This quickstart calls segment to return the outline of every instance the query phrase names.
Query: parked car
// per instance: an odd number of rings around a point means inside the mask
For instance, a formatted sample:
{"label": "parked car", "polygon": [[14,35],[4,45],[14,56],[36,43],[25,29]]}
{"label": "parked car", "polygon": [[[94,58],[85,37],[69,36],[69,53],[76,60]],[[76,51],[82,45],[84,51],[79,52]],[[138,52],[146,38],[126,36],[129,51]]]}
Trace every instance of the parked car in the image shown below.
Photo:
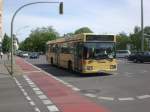
{"label": "parked car", "polygon": [[139,55],[143,54],[143,52],[133,52],[127,57],[128,61],[134,61]]}
{"label": "parked car", "polygon": [[128,50],[117,50],[116,53],[116,57],[119,58],[126,58],[132,53]]}
{"label": "parked car", "polygon": [[26,52],[24,52],[21,54],[22,55],[20,56],[25,58],[29,56],[30,55]]}
{"label": "parked car", "polygon": [[142,53],[137,53],[133,55],[128,57],[128,60],[131,61],[132,61],[136,63],[141,62],[139,63],[150,62],[150,52],[140,52]]}
{"label": "parked car", "polygon": [[30,59],[34,59],[39,58],[39,53],[33,52],[35,53],[31,53],[29,57]]}

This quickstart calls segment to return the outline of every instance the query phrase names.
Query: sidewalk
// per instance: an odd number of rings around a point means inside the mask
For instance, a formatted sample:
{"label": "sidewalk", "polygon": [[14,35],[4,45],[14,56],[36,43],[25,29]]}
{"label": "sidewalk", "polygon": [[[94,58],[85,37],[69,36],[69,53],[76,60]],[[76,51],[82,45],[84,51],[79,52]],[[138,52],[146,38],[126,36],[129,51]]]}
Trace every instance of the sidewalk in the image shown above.
{"label": "sidewalk", "polygon": [[0,112],[35,112],[33,108],[31,108],[31,107],[28,103],[25,97],[24,97],[22,93],[16,84],[14,80],[9,74],[5,66],[1,62],[0,67]]}

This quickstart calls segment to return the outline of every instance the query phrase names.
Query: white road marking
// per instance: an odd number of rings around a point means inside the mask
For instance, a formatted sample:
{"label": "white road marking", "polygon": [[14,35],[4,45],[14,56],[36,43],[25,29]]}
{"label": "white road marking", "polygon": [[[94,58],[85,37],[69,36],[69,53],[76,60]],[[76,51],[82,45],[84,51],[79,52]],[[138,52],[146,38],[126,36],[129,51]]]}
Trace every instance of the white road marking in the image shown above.
{"label": "white road marking", "polygon": [[[18,82],[15,84],[18,84],[18,86],[24,95],[25,96],[27,96],[25,98],[30,102],[28,102],[31,106],[35,106],[36,105],[31,99],[28,94],[25,90],[24,88],[23,90],[23,87],[16,78],[14,78],[15,82]],[[34,107],[34,110],[37,112],[42,112],[38,109],[40,108]]]}
{"label": "white road marking", "polygon": [[29,101],[31,101],[31,98],[28,96],[25,98]]}
{"label": "white road marking", "polygon": [[22,88],[20,88],[22,92],[24,92],[26,91]]}
{"label": "white road marking", "polygon": [[30,84],[28,85],[33,85],[35,83],[31,82],[27,82]]}
{"label": "white road marking", "polygon": [[45,73],[46,75],[50,76],[54,79],[64,84],[69,87],[70,87],[75,91],[79,91],[81,90],[77,88],[72,85],[71,85],[68,83],[50,74],[39,68],[26,61],[24,61],[35,68],[41,72]]}
{"label": "white road marking", "polygon": [[[66,82],[62,82],[64,83],[63,84],[68,85],[70,84]],[[57,81],[58,81],[58,80],[57,79]]]}
{"label": "white road marking", "polygon": [[126,72],[124,73],[130,75],[134,73]]}
{"label": "white road marking", "polygon": [[37,88],[31,88],[35,91],[39,91],[40,89],[36,87]]}
{"label": "white road marking", "polygon": [[47,99],[47,96],[43,95],[40,95],[38,96],[41,100],[46,99]]}
{"label": "white road marking", "polygon": [[33,81],[31,80],[27,80],[28,83],[33,83]]}
{"label": "white road marking", "polygon": [[[50,76],[54,79],[66,85],[70,85],[68,87],[70,86],[71,87],[73,86],[68,83],[52,75],[37,67],[26,61],[25,62],[29,64],[35,68],[49,76]],[[132,97],[129,97],[125,98],[118,98],[119,101],[131,101],[136,100]],[[141,99],[150,98],[150,95],[145,95],[141,96],[137,96],[138,99]],[[114,98],[112,97],[98,97],[100,99],[109,100],[114,100]],[[97,97],[97,96],[93,94],[84,94],[85,96],[92,97]],[[135,74],[133,73],[125,72],[125,75],[129,77],[133,77],[129,75]],[[122,60],[118,60],[118,62],[123,62],[123,63],[126,61]],[[117,72],[113,74],[117,75],[120,73]],[[36,94],[41,93],[38,91],[36,92],[35,90]],[[146,71],[142,71],[146,73],[147,72],[149,71],[144,70]]]}
{"label": "white road marking", "polygon": [[17,86],[21,89],[23,89],[22,85]]}
{"label": "white road marking", "polygon": [[52,106],[47,106],[48,110],[51,112],[58,112],[60,110],[54,105],[50,105]]}
{"label": "white road marking", "polygon": [[42,71],[31,71],[27,72],[23,72],[26,74],[31,73],[40,72]]}
{"label": "white road marking", "polygon": [[150,98],[150,95],[145,95],[141,96],[137,96],[138,99],[143,99]]}
{"label": "white road marking", "polygon": [[37,87],[35,84],[31,84],[30,87],[34,88]]}
{"label": "white road marking", "polygon": [[88,93],[87,94],[83,94],[88,97],[95,98],[96,96],[96,95]]}
{"label": "white road marking", "polygon": [[20,86],[22,85],[18,82],[15,83],[19,86]]}
{"label": "white road marking", "polygon": [[113,101],[115,99],[112,97],[98,97],[98,99],[106,100]]}
{"label": "white road marking", "polygon": [[136,100],[132,97],[129,97],[125,98],[118,98],[119,101],[131,101]]}
{"label": "white road marking", "polygon": [[46,105],[53,104],[50,100],[42,100],[42,102]]}
{"label": "white road marking", "polygon": [[72,90],[76,91],[80,91],[80,89],[75,87],[73,87]]}
{"label": "white road marking", "polygon": [[147,70],[143,70],[143,71],[140,72],[142,73],[148,73],[148,71]]}
{"label": "white road marking", "polygon": [[[52,101],[48,100],[47,96],[42,94],[44,93],[41,91],[40,90],[38,87],[37,88],[35,84],[31,84],[30,86],[34,88],[31,88],[34,90],[35,94],[40,95],[38,97],[41,99],[44,105],[50,105],[52,106],[47,106],[48,110],[51,112],[58,112],[59,110],[55,105],[51,105],[53,104]],[[33,109],[37,112],[40,112],[40,110],[36,107]],[[28,102],[31,103],[29,104],[33,106],[36,104],[32,101]],[[29,100],[30,99],[29,96],[25,97]],[[29,83],[31,83],[31,81],[26,81]]]}
{"label": "white road marking", "polygon": [[30,81],[32,80],[27,77],[24,77],[26,81]]}
{"label": "white road marking", "polygon": [[27,92],[25,91],[23,92],[24,96],[28,96]]}
{"label": "white road marking", "polygon": [[29,102],[31,106],[35,106],[35,103],[32,101]]}
{"label": "white road marking", "polygon": [[73,87],[73,85],[68,84],[65,86],[72,87]]}
{"label": "white road marking", "polygon": [[33,109],[37,112],[41,112],[38,107],[36,107]]}
{"label": "white road marking", "polygon": [[27,82],[31,82],[33,80],[27,79],[29,80],[26,79]]}
{"label": "white road marking", "polygon": [[35,94],[39,95],[43,94],[43,92],[39,90],[40,91],[35,91]]}

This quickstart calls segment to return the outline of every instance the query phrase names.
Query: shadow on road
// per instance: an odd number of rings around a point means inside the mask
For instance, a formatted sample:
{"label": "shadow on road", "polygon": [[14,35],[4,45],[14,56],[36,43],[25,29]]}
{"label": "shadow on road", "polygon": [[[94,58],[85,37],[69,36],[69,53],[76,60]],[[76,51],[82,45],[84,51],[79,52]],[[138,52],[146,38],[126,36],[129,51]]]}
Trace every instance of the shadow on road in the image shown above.
{"label": "shadow on road", "polygon": [[54,66],[52,66],[48,64],[36,64],[34,65],[49,73],[55,76],[60,77],[84,77],[82,78],[87,77],[104,77],[112,75],[113,74],[105,73],[95,73],[83,74],[75,72],[71,72],[65,69],[56,67]]}

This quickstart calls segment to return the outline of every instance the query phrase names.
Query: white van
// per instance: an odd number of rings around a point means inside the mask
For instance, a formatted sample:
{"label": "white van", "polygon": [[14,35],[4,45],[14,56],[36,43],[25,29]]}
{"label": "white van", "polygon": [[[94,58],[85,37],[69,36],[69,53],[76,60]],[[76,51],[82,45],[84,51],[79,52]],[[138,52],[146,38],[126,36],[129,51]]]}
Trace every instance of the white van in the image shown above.
{"label": "white van", "polygon": [[119,58],[126,58],[132,53],[128,50],[117,50],[116,53],[116,57]]}

